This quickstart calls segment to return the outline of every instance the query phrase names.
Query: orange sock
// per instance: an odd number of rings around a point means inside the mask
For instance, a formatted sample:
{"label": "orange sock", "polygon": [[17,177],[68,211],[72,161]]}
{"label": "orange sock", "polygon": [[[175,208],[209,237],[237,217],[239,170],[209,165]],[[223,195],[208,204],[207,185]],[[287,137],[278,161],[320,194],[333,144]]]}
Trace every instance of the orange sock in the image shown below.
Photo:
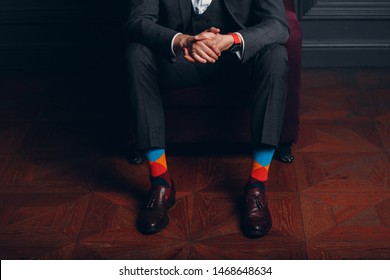
{"label": "orange sock", "polygon": [[171,188],[172,186],[172,182],[169,176],[166,159],[165,153],[165,149],[152,149],[146,152],[146,158],[147,158],[150,169],[150,175],[152,186],[161,185],[166,187],[167,188]]}
{"label": "orange sock", "polygon": [[253,153],[253,157],[251,174],[250,175],[248,184],[249,186],[256,183],[260,182],[263,183],[258,185],[264,186],[264,184],[268,179],[268,173],[269,169],[275,149],[274,148],[266,147],[268,148],[263,148],[254,150]]}

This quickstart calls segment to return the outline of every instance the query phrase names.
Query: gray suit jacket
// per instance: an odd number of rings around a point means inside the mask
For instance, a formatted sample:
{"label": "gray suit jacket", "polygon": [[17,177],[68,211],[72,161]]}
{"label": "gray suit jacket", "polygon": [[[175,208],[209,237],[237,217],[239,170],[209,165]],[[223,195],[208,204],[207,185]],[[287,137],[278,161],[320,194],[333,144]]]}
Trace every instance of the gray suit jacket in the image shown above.
{"label": "gray suit jacket", "polygon": [[[131,42],[139,42],[160,53],[168,59],[171,60],[171,43],[172,39],[177,32],[181,32],[186,29],[186,25],[190,20],[192,9],[191,0],[131,0],[130,7],[130,12],[126,26],[128,36]],[[228,11],[241,29],[237,30],[231,30],[231,32],[238,32],[242,35],[245,42],[245,50],[243,55],[242,62],[245,62],[263,47],[270,44],[277,43],[282,44],[286,42],[289,36],[289,32],[285,10],[283,4],[283,0],[224,0]]]}

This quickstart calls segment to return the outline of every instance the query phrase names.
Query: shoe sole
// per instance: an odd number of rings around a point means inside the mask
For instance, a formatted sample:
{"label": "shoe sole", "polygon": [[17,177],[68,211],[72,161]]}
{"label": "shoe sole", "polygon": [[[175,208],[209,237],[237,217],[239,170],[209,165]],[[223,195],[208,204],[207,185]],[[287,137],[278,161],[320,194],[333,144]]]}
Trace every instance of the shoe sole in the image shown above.
{"label": "shoe sole", "polygon": [[267,235],[269,231],[272,227],[272,223],[269,228],[268,228],[264,231],[258,232],[260,231],[250,231],[246,230],[244,226],[242,226],[243,232],[247,237],[257,238]]}
{"label": "shoe sole", "polygon": [[151,230],[148,231],[144,231],[140,230],[141,233],[145,235],[149,235],[157,233],[164,229],[168,224],[169,222],[169,218],[168,218],[166,223],[164,223],[161,227]]}

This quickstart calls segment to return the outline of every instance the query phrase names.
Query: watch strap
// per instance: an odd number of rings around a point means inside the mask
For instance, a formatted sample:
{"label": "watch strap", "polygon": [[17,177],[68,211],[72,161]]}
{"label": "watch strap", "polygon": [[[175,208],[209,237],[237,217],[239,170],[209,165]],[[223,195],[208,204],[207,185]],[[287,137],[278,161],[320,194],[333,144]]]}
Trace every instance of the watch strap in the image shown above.
{"label": "watch strap", "polygon": [[234,40],[234,45],[241,45],[241,39],[239,35],[235,33],[227,33],[232,36]]}

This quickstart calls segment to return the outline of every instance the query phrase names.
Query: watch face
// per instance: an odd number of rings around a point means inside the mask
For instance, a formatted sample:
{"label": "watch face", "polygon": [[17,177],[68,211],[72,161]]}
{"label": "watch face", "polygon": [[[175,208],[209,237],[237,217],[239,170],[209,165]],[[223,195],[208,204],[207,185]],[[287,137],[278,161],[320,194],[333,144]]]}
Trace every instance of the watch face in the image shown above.
{"label": "watch face", "polygon": [[231,52],[235,53],[241,50],[241,46],[238,44],[234,45],[228,50]]}

